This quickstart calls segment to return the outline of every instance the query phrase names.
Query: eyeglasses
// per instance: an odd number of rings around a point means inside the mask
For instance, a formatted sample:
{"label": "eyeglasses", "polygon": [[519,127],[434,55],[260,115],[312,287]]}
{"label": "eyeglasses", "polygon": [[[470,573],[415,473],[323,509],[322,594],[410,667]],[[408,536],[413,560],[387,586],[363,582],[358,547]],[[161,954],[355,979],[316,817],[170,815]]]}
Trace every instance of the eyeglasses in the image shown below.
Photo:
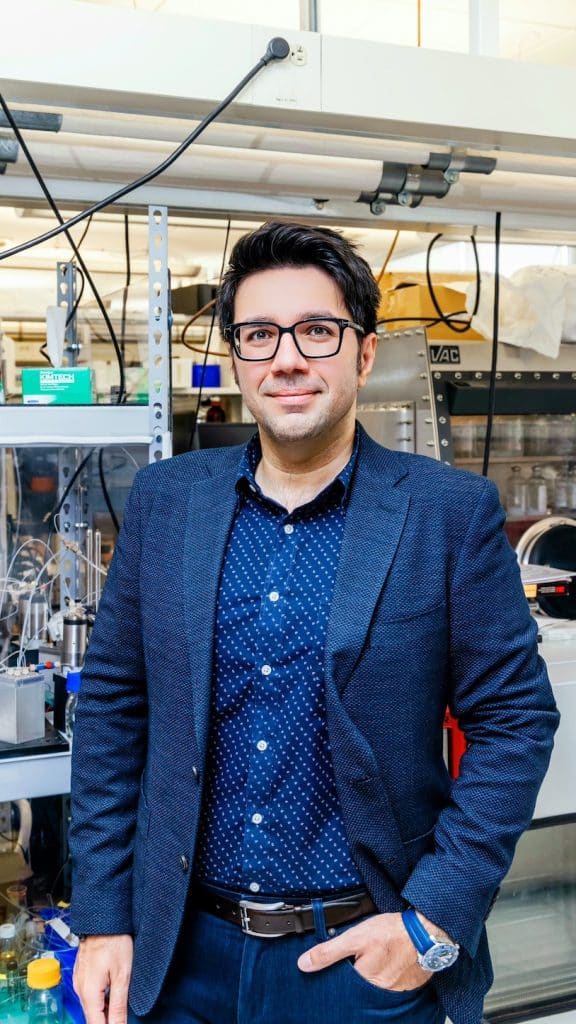
{"label": "eyeglasses", "polygon": [[308,318],[297,322],[290,326],[283,326],[270,322],[255,321],[231,324],[224,328],[224,337],[231,342],[239,359],[247,361],[266,361],[275,358],[282,336],[286,333],[290,334],[300,354],[307,359],[326,358],[339,354],[345,331],[349,327],[363,337],[365,332],[361,326],[351,321],[339,318]]}

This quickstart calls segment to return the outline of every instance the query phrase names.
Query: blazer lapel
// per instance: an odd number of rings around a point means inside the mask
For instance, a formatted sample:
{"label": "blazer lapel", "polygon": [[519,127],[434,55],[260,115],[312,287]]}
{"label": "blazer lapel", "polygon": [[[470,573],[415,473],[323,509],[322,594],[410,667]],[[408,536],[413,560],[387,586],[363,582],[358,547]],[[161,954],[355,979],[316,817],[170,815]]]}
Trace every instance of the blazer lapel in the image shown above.
{"label": "blazer lapel", "polygon": [[237,471],[236,466],[233,471],[194,482],[189,500],[183,566],[184,607],[186,614],[186,632],[196,736],[200,755],[203,761],[207,748],[210,708],[212,667],[216,626],[216,608],[219,582],[227,542],[233,521],[237,497],[235,486]]}
{"label": "blazer lapel", "polygon": [[325,670],[327,683],[334,681],[337,691],[341,693],[361,653],[377,601],[385,582],[403,530],[409,504],[408,494],[395,488],[395,484],[406,472],[402,467],[399,471],[393,458],[387,464],[386,455],[393,457],[393,453],[384,453],[383,464],[376,470],[371,462],[364,462],[361,449],[349,503],[328,628],[325,657]]}

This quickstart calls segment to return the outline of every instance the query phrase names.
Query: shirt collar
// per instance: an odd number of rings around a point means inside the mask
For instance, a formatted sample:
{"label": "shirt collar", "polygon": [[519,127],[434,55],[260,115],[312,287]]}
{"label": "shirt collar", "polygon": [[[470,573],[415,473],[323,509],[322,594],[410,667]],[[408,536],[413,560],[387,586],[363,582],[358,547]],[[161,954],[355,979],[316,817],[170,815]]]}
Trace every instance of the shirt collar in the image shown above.
{"label": "shirt collar", "polygon": [[[256,495],[262,500],[267,500],[256,481],[255,474],[262,455],[259,436],[257,432],[247,444],[239,468],[235,485],[238,495],[245,497]],[[309,504],[316,504],[334,498],[338,505],[344,505],[348,501],[358,454],[360,435],[359,426],[356,422],[353,450],[350,459],[337,476]]]}

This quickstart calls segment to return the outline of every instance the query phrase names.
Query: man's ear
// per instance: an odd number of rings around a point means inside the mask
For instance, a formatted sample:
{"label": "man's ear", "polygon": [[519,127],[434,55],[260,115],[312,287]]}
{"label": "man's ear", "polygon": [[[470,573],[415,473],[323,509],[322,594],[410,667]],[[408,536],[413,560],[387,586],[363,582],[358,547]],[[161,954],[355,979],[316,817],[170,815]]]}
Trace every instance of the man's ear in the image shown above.
{"label": "man's ear", "polygon": [[376,332],[371,332],[362,339],[359,355],[358,380],[358,388],[362,387],[366,384],[374,363],[378,338]]}

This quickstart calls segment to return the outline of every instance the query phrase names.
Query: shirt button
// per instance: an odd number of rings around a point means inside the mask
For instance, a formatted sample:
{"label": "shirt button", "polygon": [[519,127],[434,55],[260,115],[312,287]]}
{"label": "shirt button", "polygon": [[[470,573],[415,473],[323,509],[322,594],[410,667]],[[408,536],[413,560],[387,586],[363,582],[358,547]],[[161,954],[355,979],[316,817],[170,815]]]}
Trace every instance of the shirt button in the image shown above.
{"label": "shirt button", "polygon": [[256,813],[252,815],[252,822],[255,824],[259,824],[262,822],[263,818],[261,814],[260,813]]}
{"label": "shirt button", "polygon": [[200,773],[196,765],[195,767],[195,764],[192,768],[192,775],[196,782],[199,783],[200,779]]}
{"label": "shirt button", "polygon": [[251,882],[249,886],[250,890],[253,892],[258,892],[260,889],[260,884],[256,882]]}
{"label": "shirt button", "polygon": [[279,599],[279,593],[276,591],[271,591],[268,596],[270,601],[274,603],[278,601]]}
{"label": "shirt button", "polygon": [[294,526],[291,524],[286,524],[284,527],[284,532],[287,534],[292,534],[294,531]]}
{"label": "shirt button", "polygon": [[264,664],[261,669],[261,673],[265,676],[267,676],[271,674],[272,670],[271,666],[267,664]]}
{"label": "shirt button", "polygon": [[256,745],[257,745],[257,749],[260,751],[264,751],[268,748],[268,743],[264,740],[259,740]]}
{"label": "shirt button", "polygon": [[180,867],[184,873],[188,873],[189,863],[188,859],[185,855],[181,855],[179,858]]}

